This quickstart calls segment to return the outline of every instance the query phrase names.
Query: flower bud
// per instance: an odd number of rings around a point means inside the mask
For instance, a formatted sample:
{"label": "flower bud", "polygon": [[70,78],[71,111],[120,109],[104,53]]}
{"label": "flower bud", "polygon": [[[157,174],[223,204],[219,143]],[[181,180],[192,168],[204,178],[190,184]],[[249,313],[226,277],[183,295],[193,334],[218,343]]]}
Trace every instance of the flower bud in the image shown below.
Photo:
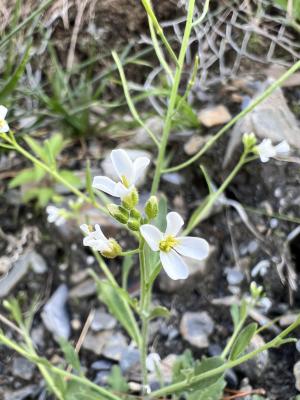
{"label": "flower bud", "polygon": [[257,144],[257,140],[256,137],[254,133],[245,133],[243,136],[243,141],[244,149],[249,151],[253,149],[253,147]]}
{"label": "flower bud", "polygon": [[112,259],[118,256],[122,253],[122,249],[121,247],[115,239],[110,238],[109,241],[109,243],[110,249],[102,251],[101,253],[104,257]]}
{"label": "flower bud", "polygon": [[118,206],[114,204],[109,204],[107,207],[108,210],[111,216],[117,220],[119,222],[123,224],[126,224],[129,218],[129,214],[127,210],[124,207]]}
{"label": "flower bud", "polygon": [[130,230],[135,231],[139,231],[141,223],[140,225],[140,219],[130,218],[128,221],[127,225]]}
{"label": "flower bud", "polygon": [[254,299],[257,299],[261,297],[263,293],[263,287],[256,284],[256,282],[252,281],[250,285],[250,289],[251,295]]}
{"label": "flower bud", "polygon": [[158,201],[156,196],[151,196],[148,200],[145,206],[145,213],[149,220],[155,219],[158,213]]}
{"label": "flower bud", "polygon": [[136,188],[132,188],[134,189],[126,196],[122,199],[122,206],[128,210],[131,210],[138,204],[139,200],[139,196]]}
{"label": "flower bud", "polygon": [[141,217],[141,213],[136,209],[132,209],[130,212],[130,216],[131,218],[140,219]]}

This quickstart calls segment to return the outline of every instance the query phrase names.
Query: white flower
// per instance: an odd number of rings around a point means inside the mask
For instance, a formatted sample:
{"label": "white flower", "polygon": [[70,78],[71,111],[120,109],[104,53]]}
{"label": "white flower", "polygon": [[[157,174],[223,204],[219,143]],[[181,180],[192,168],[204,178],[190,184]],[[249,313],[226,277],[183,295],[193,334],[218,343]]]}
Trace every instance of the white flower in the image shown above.
{"label": "white flower", "polygon": [[152,225],[148,224],[141,226],[140,231],[145,240],[153,251],[160,251],[160,260],[165,271],[170,278],[175,280],[182,279],[186,279],[188,276],[189,270],[182,256],[189,257],[200,261],[206,258],[209,252],[209,245],[206,240],[194,237],[182,237],[178,236],[184,222],[180,215],[174,211],[167,214],[167,227],[165,233],[162,233],[159,229]]}
{"label": "white flower", "polygon": [[146,361],[146,367],[149,372],[154,372],[158,369],[160,365],[161,359],[159,355],[160,354],[155,353],[151,353],[147,356]]}
{"label": "white flower", "polygon": [[53,223],[57,226],[59,226],[65,223],[66,220],[62,214],[63,214],[64,210],[62,209],[60,209],[52,205],[50,205],[46,207],[46,211],[48,215],[47,219],[49,223]]}
{"label": "white flower", "polygon": [[271,140],[269,139],[264,139],[256,148],[262,163],[268,162],[270,158],[273,158],[279,156],[286,156],[289,154],[290,148],[289,144],[285,141],[285,140],[274,146]]}
{"label": "white flower", "polygon": [[110,251],[111,247],[109,239],[104,235],[99,225],[97,223],[95,226],[95,231],[91,231],[88,225],[83,223],[80,227],[80,228],[86,236],[83,240],[83,245],[91,247],[93,250],[101,252],[106,251]]}
{"label": "white flower", "polygon": [[136,183],[140,178],[147,167],[151,161],[146,157],[138,157],[135,161],[131,161],[128,155],[125,151],[121,149],[111,151],[111,159],[115,170],[120,180],[119,182],[115,182],[111,179],[105,176],[98,176],[94,178],[92,186],[95,188],[105,192],[112,196],[121,198],[122,199],[131,193],[134,188]]}
{"label": "white flower", "polygon": [[9,127],[5,119],[6,115],[8,111],[8,109],[2,105],[0,105],[0,133],[4,133],[9,131]]}

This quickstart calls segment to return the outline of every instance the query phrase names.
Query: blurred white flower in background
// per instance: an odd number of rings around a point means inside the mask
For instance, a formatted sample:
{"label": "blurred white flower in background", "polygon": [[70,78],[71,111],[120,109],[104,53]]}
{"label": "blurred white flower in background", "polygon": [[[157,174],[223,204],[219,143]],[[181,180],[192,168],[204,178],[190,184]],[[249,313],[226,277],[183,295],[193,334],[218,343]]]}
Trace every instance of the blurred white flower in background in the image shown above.
{"label": "blurred white flower in background", "polygon": [[138,157],[133,162],[125,151],[121,149],[111,151],[111,159],[115,170],[120,180],[119,182],[115,182],[111,179],[105,176],[96,176],[93,180],[93,187],[102,191],[112,196],[121,198],[122,199],[128,195],[134,190],[136,182],[140,179],[150,162],[150,159],[146,157]]}
{"label": "blurred white flower in background", "polygon": [[5,133],[9,131],[9,126],[5,119],[5,118],[7,114],[8,110],[5,106],[1,105],[0,106],[0,133]]}
{"label": "blurred white flower in background", "polygon": [[290,151],[290,147],[288,143],[285,140],[274,146],[271,140],[269,139],[264,139],[256,148],[257,151],[262,163],[268,162],[270,158],[286,156],[288,155]]}
{"label": "blurred white flower in background", "polygon": [[47,219],[49,223],[53,223],[57,226],[60,226],[66,222],[66,220],[62,214],[63,214],[65,210],[63,209],[57,208],[56,206],[50,205],[46,207],[46,213],[48,214]]}
{"label": "blurred white flower in background", "polygon": [[203,239],[189,236],[185,237],[178,236],[179,233],[184,223],[182,218],[177,212],[171,212],[167,214],[167,227],[165,233],[163,233],[155,226],[147,224],[141,226],[140,231],[145,240],[153,251],[160,251],[160,260],[165,271],[170,278],[175,280],[188,278],[189,270],[182,256],[188,257],[200,261],[206,258],[209,253],[209,245],[207,241]]}

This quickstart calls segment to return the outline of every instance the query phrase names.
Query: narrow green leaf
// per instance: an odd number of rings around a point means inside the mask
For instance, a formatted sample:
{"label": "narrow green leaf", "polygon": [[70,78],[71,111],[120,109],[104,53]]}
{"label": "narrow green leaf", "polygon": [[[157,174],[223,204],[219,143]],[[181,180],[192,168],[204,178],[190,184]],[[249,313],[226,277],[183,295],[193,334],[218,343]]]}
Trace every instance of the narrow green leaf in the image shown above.
{"label": "narrow green leaf", "polygon": [[138,326],[133,313],[125,297],[126,296],[122,296],[122,292],[118,290],[107,282],[108,281],[96,280],[97,287],[97,291],[100,298],[107,306],[112,314],[114,315],[138,346],[140,345],[141,337]]}
{"label": "narrow green leaf", "polygon": [[52,153],[54,158],[56,158],[64,148],[65,144],[63,137],[60,133],[54,133],[56,134],[52,135],[48,142]]}
{"label": "narrow green leaf", "polygon": [[151,310],[149,317],[149,320],[161,317],[164,318],[170,318],[170,312],[166,307],[160,306],[158,306]]}
{"label": "narrow green leaf", "polygon": [[33,168],[27,168],[29,169],[25,169],[16,175],[9,183],[9,188],[14,188],[22,185],[28,183],[32,182],[34,180],[35,172]]}
{"label": "narrow green leaf", "polygon": [[237,304],[233,304],[230,309],[230,311],[234,326],[234,328],[236,328],[240,320],[239,306]]}
{"label": "narrow green leaf", "polygon": [[25,53],[20,63],[16,69],[13,74],[3,87],[0,92],[0,102],[4,101],[13,91],[16,87],[19,81],[23,74],[30,55],[31,42],[27,47],[25,51]]}
{"label": "narrow green leaf", "polygon": [[75,175],[72,171],[66,170],[60,170],[59,172],[62,177],[69,183],[74,186],[80,186],[82,182],[81,182],[80,178]]}
{"label": "narrow green leaf", "polygon": [[122,267],[122,288],[125,290],[127,290],[128,277],[131,270],[134,264],[133,261],[133,256],[131,255],[126,255],[123,260]]}
{"label": "narrow green leaf", "polygon": [[37,156],[43,161],[46,163],[48,163],[48,158],[44,148],[42,147],[40,143],[28,135],[25,135],[24,138],[27,144],[34,153]]}
{"label": "narrow green leaf", "polygon": [[68,364],[70,364],[72,367],[76,372],[80,372],[81,370],[81,366],[78,354],[75,350],[71,343],[64,339],[65,338],[61,338],[60,337],[59,342],[60,347],[64,354],[64,358]]}
{"label": "narrow green leaf", "polygon": [[230,360],[234,360],[236,359],[243,353],[250,343],[251,340],[255,334],[257,329],[257,324],[255,323],[251,323],[242,330],[238,336],[231,350],[230,356]]}
{"label": "narrow green leaf", "polygon": [[127,393],[129,389],[129,388],[128,384],[126,380],[123,376],[120,368],[118,365],[114,365],[112,368],[110,376],[108,378],[108,383],[111,389],[116,392],[119,393]]}

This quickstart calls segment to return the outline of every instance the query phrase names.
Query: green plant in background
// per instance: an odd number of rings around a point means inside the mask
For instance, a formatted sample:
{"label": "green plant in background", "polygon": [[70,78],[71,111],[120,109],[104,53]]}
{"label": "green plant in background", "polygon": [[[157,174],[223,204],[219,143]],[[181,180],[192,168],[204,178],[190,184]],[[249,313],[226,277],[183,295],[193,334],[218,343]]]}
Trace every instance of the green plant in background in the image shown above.
{"label": "green plant in background", "polygon": [[[0,119],[0,128],[1,147],[19,152],[35,165],[30,174],[23,173],[23,179],[32,174],[50,176],[67,187],[80,201],[92,204],[100,211],[108,214],[126,229],[135,243],[134,249],[124,251],[115,238],[106,238],[98,224],[93,228],[86,224],[80,226],[84,234],[83,244],[91,249],[106,279],[100,279],[94,271],[89,271],[96,283],[99,298],[116,318],[135,344],[140,354],[142,374],[142,395],[144,399],[155,399],[171,395],[175,399],[184,398],[188,400],[210,399],[217,400],[221,398],[225,383],[224,376],[227,370],[247,361],[263,351],[296,341],[288,335],[300,325],[300,318],[267,343],[253,351],[248,349],[251,339],[260,330],[255,323],[247,323],[251,310],[263,297],[263,289],[252,282],[249,296],[232,307],[233,332],[220,356],[194,360],[189,352],[182,355],[174,366],[172,383],[151,392],[148,382],[148,370],[157,371],[159,377],[159,357],[148,353],[149,323],[154,318],[168,318],[169,310],[161,306],[154,306],[151,301],[153,285],[163,267],[170,279],[186,279],[189,272],[182,255],[199,260],[208,256],[209,246],[205,239],[187,236],[200,222],[244,165],[258,159],[265,163],[271,158],[283,158],[290,149],[285,141],[275,146],[267,139],[258,144],[254,134],[246,133],[243,138],[243,151],[237,164],[219,188],[215,189],[204,167],[201,168],[208,184],[209,194],[202,204],[196,209],[182,232],[184,221],[177,212],[167,212],[167,202],[164,197],[159,201],[157,197],[161,176],[166,172],[183,169],[198,160],[236,122],[261,102],[300,67],[300,60],[244,110],[212,137],[196,155],[179,165],[169,167],[167,149],[170,135],[182,110],[185,106],[188,93],[193,83],[193,76],[182,95],[180,87],[186,52],[193,25],[201,22],[208,9],[208,0],[201,18],[194,22],[195,0],[190,0],[181,48],[177,57],[168,41],[155,15],[149,0],[141,0],[147,12],[153,45],[159,61],[170,82],[168,90],[170,94],[165,112],[163,132],[159,137],[145,124],[132,98],[120,58],[112,52],[120,75],[128,105],[134,120],[146,130],[156,147],[157,152],[151,195],[145,204],[140,204],[139,194],[136,185],[143,172],[149,167],[151,160],[144,156],[132,161],[123,149],[112,150],[111,160],[119,178],[116,182],[105,176],[96,177],[92,180],[88,166],[85,192],[79,190],[74,183],[57,167],[55,159],[62,147],[62,138],[46,141],[43,148],[26,135],[24,146],[7,127],[4,114]],[[85,377],[81,370],[78,355],[68,343],[60,343],[66,362],[72,366],[67,371],[61,366],[55,366],[42,357],[38,356],[31,345],[30,330],[22,320],[22,313],[13,300],[14,306],[7,304],[16,325],[5,319],[1,321],[14,329],[23,339],[19,344],[0,331],[0,342],[38,365],[50,391],[59,399],[74,399],[78,396],[96,399],[123,399],[140,397],[127,394],[128,386],[117,367],[112,370],[108,389],[98,386]],[[132,298],[126,289],[128,273],[132,267],[131,256],[138,254],[140,277],[140,300]],[[104,259],[124,256],[122,286],[117,282]],[[112,204],[100,192],[104,192],[116,199]],[[76,213],[81,209],[74,207]],[[164,46],[160,46],[159,37]]]}
{"label": "green plant in background", "polygon": [[[38,207],[44,208],[50,201],[59,202],[62,200],[62,196],[57,195],[54,185],[55,183],[50,175],[42,168],[36,164],[31,168],[27,168],[18,173],[15,178],[10,181],[9,187],[13,188],[21,186],[25,187],[23,195],[23,200],[26,202],[33,200],[35,200]],[[53,134],[51,138],[44,141],[43,145],[31,137],[26,135],[23,138],[33,153],[46,165],[50,168],[55,171],[68,182],[74,186],[80,186],[81,182],[79,178],[72,172],[68,170],[60,168],[57,162],[57,159],[67,143],[63,138],[61,134],[57,133],[58,134]],[[25,189],[27,185],[29,189]]]}

